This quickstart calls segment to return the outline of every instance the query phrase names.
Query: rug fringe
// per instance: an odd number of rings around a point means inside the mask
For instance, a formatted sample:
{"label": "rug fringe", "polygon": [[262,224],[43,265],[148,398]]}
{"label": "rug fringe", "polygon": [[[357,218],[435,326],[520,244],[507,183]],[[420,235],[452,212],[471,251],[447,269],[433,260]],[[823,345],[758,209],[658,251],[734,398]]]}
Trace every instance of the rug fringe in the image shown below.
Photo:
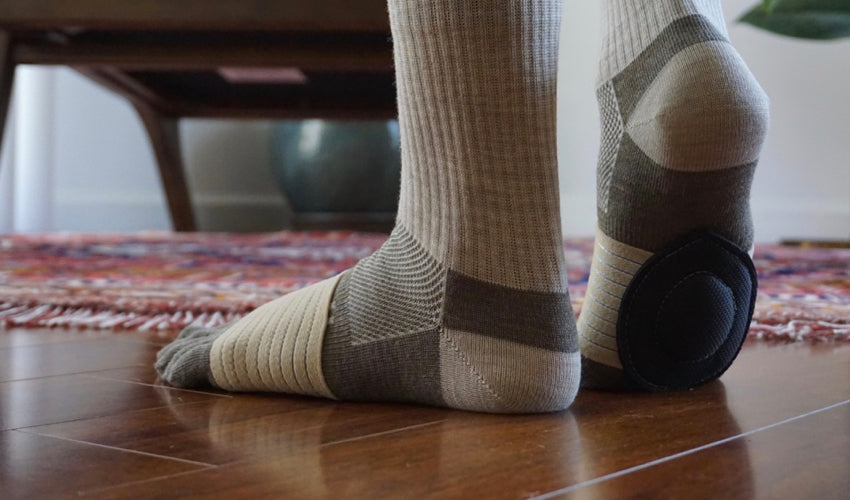
{"label": "rug fringe", "polygon": [[0,304],[0,328],[51,328],[156,331],[179,331],[188,326],[215,327],[241,318],[244,313],[215,311],[138,312],[88,307],[69,307],[49,305],[23,305],[6,302]]}
{"label": "rug fringe", "polygon": [[[216,327],[241,318],[246,313],[216,311],[136,312],[90,307],[71,307],[48,305],[25,305],[6,302],[0,304],[0,328],[55,328],[109,330],[126,330],[176,332],[189,326]],[[837,340],[850,341],[850,324],[810,319],[795,319],[785,322],[771,318],[766,320],[754,320],[750,328],[749,336],[760,339],[788,341],[828,341]]]}
{"label": "rug fringe", "polygon": [[799,342],[804,341],[850,341],[850,324],[844,323],[836,323],[819,320],[795,319],[785,323],[764,323],[754,320],[751,325],[749,335],[756,338],[770,340],[779,340]]}

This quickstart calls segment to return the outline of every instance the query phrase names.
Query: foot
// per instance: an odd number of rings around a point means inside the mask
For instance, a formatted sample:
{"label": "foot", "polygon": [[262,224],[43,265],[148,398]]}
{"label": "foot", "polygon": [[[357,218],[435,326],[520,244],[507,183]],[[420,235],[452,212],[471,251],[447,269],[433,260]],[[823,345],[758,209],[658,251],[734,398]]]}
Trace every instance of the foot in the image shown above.
{"label": "foot", "polygon": [[766,133],[768,116],[767,98],[727,38],[719,0],[605,0],[609,24],[603,52],[601,84],[598,91],[604,134],[598,174],[599,227],[587,295],[578,326],[583,360],[583,386],[597,388],[634,388],[648,390],[688,389],[717,378],[729,367],[741,347],[751,318],[756,288],[755,272],[747,252],[752,247],[752,226],[749,208],[749,191],[758,156]]}
{"label": "foot", "polygon": [[160,373],[174,384],[209,381],[216,386],[231,391],[266,391],[303,394],[353,401],[402,401],[497,413],[549,412],[567,408],[577,393],[580,365],[574,318],[568,296],[560,220],[555,133],[555,101],[560,0],[457,2],[453,0],[389,0],[389,9],[395,47],[403,162],[398,224],[386,244],[376,253],[339,276],[281,298],[262,307],[225,330],[182,339],[161,356]]}
{"label": "foot", "polygon": [[316,396],[349,401],[392,401],[421,403],[486,412],[511,413],[557,411],[570,405],[578,387],[579,367],[575,329],[568,293],[524,291],[481,281],[454,271],[429,256],[403,227],[397,227],[386,244],[375,254],[341,275],[287,295],[258,309],[233,325],[212,329],[189,328],[159,353],[156,367],[162,378],[174,386],[193,387],[209,384],[229,391],[266,391]]}

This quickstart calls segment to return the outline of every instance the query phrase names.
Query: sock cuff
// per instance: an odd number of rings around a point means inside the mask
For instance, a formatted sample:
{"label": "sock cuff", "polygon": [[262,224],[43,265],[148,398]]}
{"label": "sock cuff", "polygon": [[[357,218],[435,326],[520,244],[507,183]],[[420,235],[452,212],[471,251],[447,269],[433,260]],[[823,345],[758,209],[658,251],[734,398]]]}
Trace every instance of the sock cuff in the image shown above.
{"label": "sock cuff", "polygon": [[291,293],[262,306],[225,331],[213,344],[210,354],[210,366],[215,385],[228,391],[260,390],[273,392],[294,393],[336,399],[327,384],[322,371],[322,347],[332,299],[341,274]]}
{"label": "sock cuff", "polygon": [[512,2],[501,0],[390,0],[389,9],[393,32],[402,159],[401,187],[397,219],[436,261],[471,277],[516,288],[559,292],[567,287],[563,255],[558,190],[556,119],[557,70],[561,0],[527,0]]}
{"label": "sock cuff", "polygon": [[692,15],[702,15],[724,36],[728,38],[728,33],[720,0],[603,0],[603,22],[604,30],[600,57],[598,81],[601,84],[609,80],[632,62],[642,51],[646,49],[669,24],[680,18]]}

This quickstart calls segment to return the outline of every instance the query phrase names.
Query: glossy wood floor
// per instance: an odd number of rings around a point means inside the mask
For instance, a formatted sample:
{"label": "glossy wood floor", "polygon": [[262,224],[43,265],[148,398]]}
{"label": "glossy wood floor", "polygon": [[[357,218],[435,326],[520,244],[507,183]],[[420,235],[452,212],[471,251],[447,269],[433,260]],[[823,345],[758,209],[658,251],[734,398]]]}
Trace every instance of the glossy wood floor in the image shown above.
{"label": "glossy wood floor", "polygon": [[538,416],[492,416],[413,406],[334,403],[305,398],[184,391],[161,386],[151,366],[158,347],[169,340],[152,334],[102,333],[0,330],[0,495],[3,499],[92,498],[681,498],[847,498],[850,493],[850,344],[778,345],[756,342],[747,345],[735,365],[721,381],[688,393],[623,395],[583,392],[569,412]]}

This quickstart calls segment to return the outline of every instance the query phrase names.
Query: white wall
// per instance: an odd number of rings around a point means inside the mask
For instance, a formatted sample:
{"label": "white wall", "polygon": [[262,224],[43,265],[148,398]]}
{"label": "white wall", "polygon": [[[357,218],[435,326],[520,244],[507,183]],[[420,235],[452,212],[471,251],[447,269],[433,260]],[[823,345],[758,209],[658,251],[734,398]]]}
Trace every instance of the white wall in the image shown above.
{"label": "white wall", "polygon": [[169,227],[164,195],[158,179],[153,154],[146,140],[144,129],[129,103],[115,95],[96,86],[70,70],[62,68],[57,70],[55,136],[54,216],[55,230],[96,231],[117,231]]}
{"label": "white wall", "polygon": [[[24,110],[18,98],[12,111],[0,163],[0,231],[36,231],[55,230],[112,232],[171,228],[154,157],[140,121],[129,103],[66,68],[33,70],[29,67],[19,69],[16,94],[36,76],[51,82],[50,91],[29,97],[41,100],[36,118],[50,111],[50,118],[33,120],[32,110]],[[290,213],[269,168],[269,122],[183,120],[181,127],[188,179],[201,229],[212,231],[267,231],[279,229],[288,223]],[[39,153],[51,150],[39,144],[52,144],[52,155],[39,154],[37,163],[52,176],[38,175],[36,181],[43,181],[38,190],[52,194],[36,210],[24,215],[31,218],[47,208],[51,213],[34,223],[20,224],[22,211],[15,208],[25,197],[15,186],[32,165],[21,153],[28,151]],[[23,127],[36,132],[21,134]]]}
{"label": "white wall", "polygon": [[[771,128],[754,184],[752,199],[757,241],[772,241],[786,237],[850,239],[850,40],[825,43],[790,39],[770,34],[733,21],[757,0],[723,0],[732,40],[771,99]],[[595,167],[599,142],[598,117],[594,96],[601,2],[566,0],[562,34],[559,87],[559,153],[561,165],[562,211],[566,233],[576,235],[592,234],[595,220]]]}
{"label": "white wall", "polygon": [[[730,36],[772,99],[772,127],[752,194],[758,241],[771,241],[783,237],[850,238],[850,41],[819,43],[787,39],[762,32],[748,26],[734,24],[732,20],[756,0],[728,0],[724,2],[730,22]],[[65,68],[57,71],[55,126],[54,230],[127,231],[170,227],[154,160],[139,120],[127,103]],[[273,230],[287,223],[288,211],[268,168],[268,122],[185,121],[182,127],[188,174],[202,230]],[[567,235],[592,235],[595,222],[595,166],[599,139],[597,110],[594,94],[598,40],[599,2],[566,0],[563,26],[559,96],[559,152],[561,160],[562,211]]]}
{"label": "white wall", "polygon": [[[141,123],[130,105],[121,98],[95,85],[71,70],[58,69],[56,126],[55,229],[85,231],[125,231],[171,228],[153,154]],[[215,231],[239,230],[250,231],[274,230],[286,223],[287,210],[269,170],[268,123],[231,121],[183,120],[181,127],[188,180],[200,225],[203,229]]]}

